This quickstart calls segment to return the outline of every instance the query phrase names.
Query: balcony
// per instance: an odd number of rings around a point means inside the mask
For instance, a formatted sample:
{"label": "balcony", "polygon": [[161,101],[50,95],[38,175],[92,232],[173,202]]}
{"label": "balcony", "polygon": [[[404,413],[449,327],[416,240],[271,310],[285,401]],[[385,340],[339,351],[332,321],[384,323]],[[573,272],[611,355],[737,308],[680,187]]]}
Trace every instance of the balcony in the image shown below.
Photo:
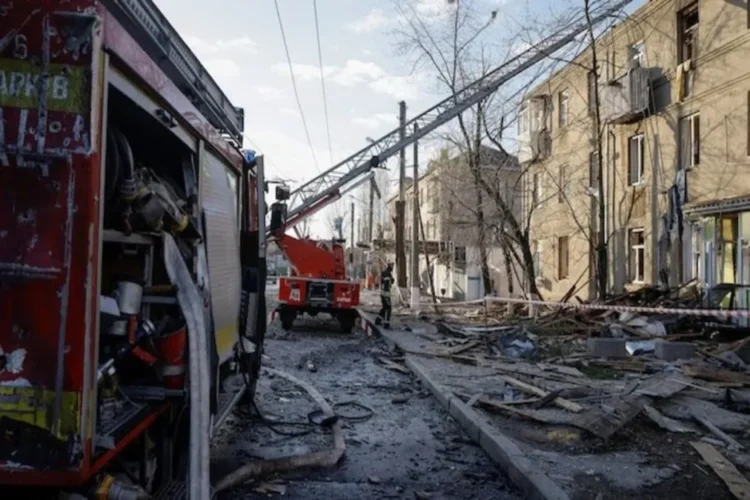
{"label": "balcony", "polygon": [[603,121],[616,124],[630,123],[645,118],[650,110],[650,90],[649,69],[640,67],[630,68],[627,73],[607,83],[601,87],[601,112]]}
{"label": "balcony", "polygon": [[522,107],[519,117],[519,129],[517,138],[519,146],[518,159],[521,164],[525,164],[543,160],[549,157],[551,153],[551,136],[549,132],[550,110],[549,96],[545,95],[532,98]]}

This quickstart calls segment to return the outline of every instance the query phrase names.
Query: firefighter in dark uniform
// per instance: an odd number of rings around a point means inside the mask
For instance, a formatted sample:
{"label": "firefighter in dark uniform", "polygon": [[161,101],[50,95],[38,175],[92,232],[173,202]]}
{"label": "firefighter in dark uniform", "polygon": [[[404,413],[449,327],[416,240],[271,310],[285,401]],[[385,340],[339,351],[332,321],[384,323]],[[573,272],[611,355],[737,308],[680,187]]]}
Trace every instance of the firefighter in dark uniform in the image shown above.
{"label": "firefighter in dark uniform", "polygon": [[381,273],[380,278],[380,288],[381,308],[376,319],[376,325],[382,325],[386,328],[390,328],[391,312],[391,288],[393,281],[393,277],[392,272],[393,268],[393,264],[389,262],[386,267]]}

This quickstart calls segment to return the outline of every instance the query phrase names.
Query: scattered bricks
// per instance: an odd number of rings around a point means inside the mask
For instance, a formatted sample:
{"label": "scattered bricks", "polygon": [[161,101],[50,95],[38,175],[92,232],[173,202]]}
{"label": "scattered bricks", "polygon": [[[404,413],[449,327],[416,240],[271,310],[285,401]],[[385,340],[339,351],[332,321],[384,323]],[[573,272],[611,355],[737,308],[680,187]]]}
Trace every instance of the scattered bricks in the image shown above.
{"label": "scattered bricks", "polygon": [[657,358],[668,361],[672,361],[680,359],[687,359],[693,357],[694,353],[694,348],[693,344],[684,342],[659,341],[655,343],[655,354]]}
{"label": "scattered bricks", "polygon": [[624,358],[628,357],[628,353],[626,349],[626,342],[624,339],[608,338],[589,338],[587,341],[587,346],[589,354],[594,357],[605,358]]}

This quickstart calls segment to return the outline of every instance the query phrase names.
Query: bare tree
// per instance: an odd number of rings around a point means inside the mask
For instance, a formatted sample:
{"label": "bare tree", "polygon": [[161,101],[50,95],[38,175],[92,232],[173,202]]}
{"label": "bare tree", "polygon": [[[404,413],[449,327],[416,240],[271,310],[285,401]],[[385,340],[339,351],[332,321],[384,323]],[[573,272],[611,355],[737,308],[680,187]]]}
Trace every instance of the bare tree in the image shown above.
{"label": "bare tree", "polygon": [[[513,56],[515,47],[511,47],[503,53],[487,45],[482,36],[496,20],[497,10],[484,12],[470,0],[451,2],[447,16],[438,22],[424,18],[412,2],[395,2],[403,20],[403,27],[397,31],[398,47],[402,54],[412,59],[415,67],[422,67],[436,75],[441,87],[455,94],[469,83],[488,74],[494,67]],[[477,244],[486,294],[490,292],[491,283],[488,260],[488,247],[493,238],[489,237],[485,200],[491,201],[499,215],[499,236],[504,254],[510,256],[522,268],[530,293],[540,296],[535,280],[534,257],[531,250],[528,224],[517,217],[515,209],[498,189],[494,173],[482,168],[481,146],[487,141],[503,152],[502,133],[504,128],[513,124],[514,120],[503,121],[501,117],[513,107],[511,103],[523,93],[523,89],[511,89],[511,95],[503,99],[496,94],[480,102],[470,110],[458,117],[458,126],[442,137],[458,151],[466,163],[473,182],[475,204],[472,210],[476,219]],[[526,88],[535,80],[530,77],[525,84]]]}

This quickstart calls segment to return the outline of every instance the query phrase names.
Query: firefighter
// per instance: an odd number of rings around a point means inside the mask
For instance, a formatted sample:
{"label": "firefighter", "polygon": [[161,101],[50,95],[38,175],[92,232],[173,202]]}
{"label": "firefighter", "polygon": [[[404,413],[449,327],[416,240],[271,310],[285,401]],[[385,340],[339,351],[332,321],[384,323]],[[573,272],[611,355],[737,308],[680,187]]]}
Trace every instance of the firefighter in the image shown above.
{"label": "firefighter", "polygon": [[389,262],[386,267],[381,273],[380,278],[380,288],[381,308],[376,319],[376,325],[383,324],[385,328],[390,328],[391,312],[391,287],[393,280],[392,272],[393,268],[393,264]]}

